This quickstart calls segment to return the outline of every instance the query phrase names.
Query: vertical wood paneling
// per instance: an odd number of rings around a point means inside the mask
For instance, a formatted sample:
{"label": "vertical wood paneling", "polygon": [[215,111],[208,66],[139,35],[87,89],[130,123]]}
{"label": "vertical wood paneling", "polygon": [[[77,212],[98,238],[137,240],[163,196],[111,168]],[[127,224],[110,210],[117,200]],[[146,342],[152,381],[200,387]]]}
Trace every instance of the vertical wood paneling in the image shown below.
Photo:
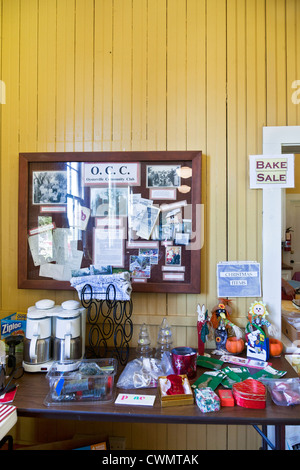
{"label": "vertical wood paneling", "polygon": [[[228,127],[228,228],[228,260],[260,259],[262,224],[260,206],[261,192],[251,190],[244,183],[248,177],[248,155],[260,153],[261,143],[261,131],[266,119],[265,105],[266,101],[265,80],[265,50],[261,46],[264,40],[264,25],[265,20],[263,3],[256,0],[252,2],[230,0],[227,5],[227,83],[228,101],[227,105]],[[240,312],[241,317],[238,322],[243,322],[249,305],[247,299],[237,299],[234,303],[235,309]]]}
{"label": "vertical wood paneling", "polygon": [[166,103],[167,99],[166,90],[166,49],[167,45],[166,20],[166,0],[153,0],[148,3],[147,44],[147,137],[147,150],[155,149],[156,150],[166,150],[166,145],[167,141],[166,130],[167,123],[166,116]]}
{"label": "vertical wood paneling", "polygon": [[76,0],[76,7],[75,38],[75,68],[74,72],[75,88],[75,147],[75,151],[93,151],[94,103],[94,20],[93,3],[89,0]]}
{"label": "vertical wood paneling", "polygon": [[18,191],[17,186],[18,164],[17,156],[19,151],[19,58],[20,20],[19,0],[13,0],[9,2],[3,2],[2,10],[3,14],[2,27],[2,36],[3,40],[2,51],[2,79],[6,85],[6,105],[2,105],[1,140],[2,145],[1,152],[1,190],[2,194],[1,201],[1,229],[2,233],[1,242],[2,243],[1,250],[2,272],[1,277],[3,300],[2,306],[12,310],[21,305],[21,299],[17,297],[15,288],[17,279],[15,266],[17,265],[17,227],[16,223],[17,219],[17,195]]}
{"label": "vertical wood paneling", "polygon": [[[18,153],[27,151],[144,150],[203,150],[202,176],[205,231],[201,268],[201,295],[134,294],[134,347],[142,322],[148,324],[152,342],[155,347],[161,321],[165,315],[173,328],[174,344],[196,346],[196,303],[205,303],[210,311],[217,300],[216,263],[228,259],[261,259],[261,193],[248,188],[248,155],[262,152],[262,126],[267,125],[298,125],[300,117],[300,106],[292,102],[292,82],[300,79],[299,40],[300,36],[300,8],[298,0],[1,0],[1,38],[0,79],[6,83],[6,105],[0,105],[1,185],[1,316],[9,312],[25,310],[37,300],[50,295],[48,291],[17,290],[17,267]],[[20,441],[34,442],[42,438],[47,441],[70,437],[76,432],[125,436],[128,448],[169,449],[243,449],[258,448],[260,439],[253,429],[232,426],[142,425],[118,423],[78,423],[74,426],[58,421],[20,419],[15,431]],[[240,326],[244,325],[248,299],[240,299],[235,304],[235,317]],[[57,303],[71,297],[69,292],[50,292]]]}
{"label": "vertical wood paneling", "polygon": [[167,66],[167,150],[182,150],[186,149],[186,121],[187,117],[186,112],[186,95],[187,91],[186,76],[186,49],[187,45],[186,41],[187,37],[186,22],[186,0],[171,0],[167,2],[167,55],[166,53]]}
{"label": "vertical wood paneling", "polygon": [[113,70],[112,66],[113,46],[112,40],[113,38],[113,0],[100,0],[95,3],[95,33],[94,45],[95,49],[94,64],[94,150],[107,151],[111,150],[112,130],[112,94]]}
{"label": "vertical wood paneling", "polygon": [[131,150],[132,112],[132,54],[132,0],[114,0],[113,23],[113,88],[112,92],[113,104],[113,122],[112,145],[112,150]]}
{"label": "vertical wood paneling", "polygon": [[246,132],[247,123],[246,118],[246,88],[247,84],[246,75],[246,35],[242,32],[246,30],[245,0],[240,1],[233,0],[228,2],[227,11],[227,81],[228,105],[227,103],[228,123],[228,220],[230,229],[228,233],[228,260],[235,260],[233,259],[241,260],[246,259],[244,251],[246,247],[245,241],[247,232],[246,221],[246,212],[245,208],[246,204],[246,194],[244,182],[247,171],[246,159],[245,158],[247,149]]}
{"label": "vertical wood paneling", "polygon": [[56,74],[57,70],[56,55],[57,48],[56,27],[56,2],[38,2],[38,43],[37,59],[38,63],[37,78],[37,93],[38,99],[37,106],[38,110],[37,123],[37,151],[47,151],[52,152],[56,150]]}
{"label": "vertical wood paneling", "polygon": [[133,0],[132,5],[132,119],[132,128],[131,132],[132,150],[144,150],[147,138],[147,56],[148,34],[148,4],[147,0]]}
{"label": "vertical wood paneling", "polygon": [[[5,83],[3,79],[2,60],[2,23],[3,19],[2,12],[3,5],[1,0],[0,3],[0,80],[2,80],[0,92],[0,126],[0,149],[2,149],[2,105],[6,99],[4,101],[4,96],[6,96]],[[0,305],[2,305],[2,286],[0,282]],[[0,246],[2,249],[2,233],[0,229]],[[2,258],[0,255],[0,272],[2,272]],[[0,181],[2,181],[2,177],[1,164],[0,167]],[[2,212],[1,204],[0,207],[0,221],[2,217],[2,215],[1,210]]]}
{"label": "vertical wood paneling", "polygon": [[[300,87],[300,32],[299,28],[300,20],[300,5],[298,0],[286,0],[286,21],[288,25],[286,32],[287,70],[287,126],[291,123],[294,125],[299,125],[300,121],[300,108],[299,103],[295,102],[295,97],[293,100],[293,95]],[[299,98],[299,94],[297,94],[296,98]],[[298,84],[294,83],[298,81]]]}
{"label": "vertical wood paneling", "polygon": [[286,125],[286,111],[287,106],[286,99],[287,95],[286,82],[286,21],[285,0],[266,0],[266,43],[267,65],[267,97],[266,101],[267,107],[267,120],[266,125],[271,126],[279,126]]}
{"label": "vertical wood paneling", "polygon": [[213,0],[206,3],[207,40],[206,63],[207,97],[207,108],[206,119],[207,141],[206,151],[207,159],[207,183],[207,202],[206,206],[207,218],[205,245],[210,266],[208,272],[203,275],[207,277],[210,307],[211,309],[215,304],[217,294],[216,275],[216,263],[227,259],[227,205],[226,182],[227,177],[226,136],[227,125],[226,120],[226,1]]}
{"label": "vertical wood paneling", "polygon": [[27,151],[35,151],[37,142],[37,102],[38,98],[37,89],[37,81],[38,61],[37,57],[38,39],[38,29],[37,0],[29,1],[25,7],[24,3],[20,3],[20,52],[19,56],[20,70],[20,94],[19,98],[20,108],[20,119],[19,123],[20,147]]}
{"label": "vertical wood paneling", "polygon": [[75,31],[75,0],[60,0],[57,4],[56,49],[57,64],[56,85],[56,151],[74,151],[74,127],[75,115],[74,100],[75,78],[74,69],[75,71]]}

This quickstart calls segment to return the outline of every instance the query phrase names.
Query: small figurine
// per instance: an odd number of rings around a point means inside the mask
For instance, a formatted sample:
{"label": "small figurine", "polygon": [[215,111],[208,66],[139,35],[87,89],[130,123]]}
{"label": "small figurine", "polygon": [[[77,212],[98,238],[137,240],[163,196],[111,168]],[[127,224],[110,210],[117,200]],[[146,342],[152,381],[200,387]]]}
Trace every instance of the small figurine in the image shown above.
{"label": "small figurine", "polygon": [[226,349],[226,343],[228,335],[227,330],[231,327],[234,331],[234,335],[238,338],[242,338],[242,332],[239,327],[232,323],[230,319],[230,315],[232,311],[230,304],[229,306],[230,300],[220,299],[220,303],[212,309],[212,315],[210,321],[215,331],[215,335],[216,349],[215,354],[222,354]]}
{"label": "small figurine", "polygon": [[152,355],[152,350],[149,332],[148,333],[148,328],[144,323],[140,328],[140,330],[136,352],[137,352],[137,357],[151,357]]}
{"label": "small figurine", "polygon": [[254,301],[251,305],[248,312],[248,322],[246,326],[245,333],[246,340],[247,344],[247,356],[260,360],[265,361],[269,358],[269,340],[263,328],[267,326],[267,332],[270,334],[275,334],[276,330],[272,325],[266,318],[268,312],[264,303],[260,301]]}
{"label": "small figurine", "polygon": [[172,330],[167,321],[165,317],[160,326],[159,332],[158,334],[155,358],[160,359],[162,359],[164,353],[166,352],[170,352],[172,348],[173,339],[172,336]]}
{"label": "small figurine", "polygon": [[197,321],[198,343],[198,354],[202,356],[203,354],[204,356],[204,351],[206,339],[206,337],[209,333],[209,329],[207,323],[209,322],[208,311],[205,307],[204,303],[201,308],[199,304],[197,306]]}

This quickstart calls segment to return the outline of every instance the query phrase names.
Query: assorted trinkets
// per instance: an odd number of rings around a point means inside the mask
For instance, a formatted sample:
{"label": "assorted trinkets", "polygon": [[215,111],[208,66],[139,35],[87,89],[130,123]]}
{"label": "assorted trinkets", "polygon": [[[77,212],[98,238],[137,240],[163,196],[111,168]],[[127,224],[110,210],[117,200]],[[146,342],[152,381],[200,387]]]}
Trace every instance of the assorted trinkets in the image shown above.
{"label": "assorted trinkets", "polygon": [[208,316],[208,311],[203,304],[201,308],[199,304],[198,303],[197,310],[197,321],[198,343],[198,354],[200,355],[204,355],[204,352],[206,339],[209,333],[209,329],[208,324],[210,320]]}
{"label": "assorted trinkets", "polygon": [[[248,312],[248,322],[246,326],[245,333],[245,337],[247,345],[247,356],[253,358],[263,361],[267,361],[269,357],[270,353],[270,347],[269,342],[271,338],[269,340],[268,334],[274,334],[275,330],[271,323],[266,319],[268,312],[264,303],[260,301],[254,301],[251,305]],[[267,332],[264,330],[267,329]]]}
{"label": "assorted trinkets", "polygon": [[231,305],[229,300],[220,299],[222,300],[212,309],[212,314],[210,322],[214,329],[214,333],[216,345],[216,351],[213,352],[216,354],[223,354],[226,349],[226,344],[228,337],[228,331],[231,327],[234,333],[234,336],[238,339],[242,337],[242,333],[241,329],[231,322],[230,315],[232,311]]}

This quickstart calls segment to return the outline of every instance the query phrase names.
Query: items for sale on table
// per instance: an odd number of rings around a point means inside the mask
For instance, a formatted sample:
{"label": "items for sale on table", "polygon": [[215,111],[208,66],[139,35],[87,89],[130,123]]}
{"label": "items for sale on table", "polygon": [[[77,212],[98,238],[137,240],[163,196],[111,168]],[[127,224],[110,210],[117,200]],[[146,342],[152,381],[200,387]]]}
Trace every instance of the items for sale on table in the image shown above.
{"label": "items for sale on table", "polygon": [[266,404],[266,387],[259,381],[252,378],[249,378],[241,382],[233,383],[232,389],[233,395],[237,404],[242,407],[256,409],[261,409],[265,408]]}
{"label": "items for sale on table", "polygon": [[228,407],[235,406],[234,398],[232,393],[231,390],[227,390],[222,389],[218,390],[218,395],[219,393],[221,407],[225,407],[230,406]]}
{"label": "items for sale on table", "polygon": [[249,377],[250,374],[248,372],[247,377],[245,377],[246,373],[245,372],[241,372],[237,369],[234,369],[229,367],[225,367],[222,371],[224,375],[224,377],[222,381],[222,386],[223,386],[227,389],[231,389],[234,383],[239,382]]}
{"label": "items for sale on table", "polygon": [[237,365],[242,365],[247,367],[254,368],[262,369],[269,365],[269,363],[265,361],[253,359],[245,358],[237,356],[233,356],[225,354],[221,357],[221,361],[231,363]]}
{"label": "items for sale on table", "polygon": [[189,405],[194,403],[194,399],[192,390],[187,376],[183,374],[183,375],[170,374],[166,376],[159,377],[158,387],[161,404],[162,407],[176,406]]}
{"label": "items for sale on table", "polygon": [[154,358],[149,358],[141,357],[128,362],[121,374],[117,383],[117,387],[123,389],[148,388],[153,388],[157,386],[159,377],[175,373],[171,362],[170,353],[164,353],[164,354],[161,360]]}
{"label": "items for sale on table", "polygon": [[137,357],[151,357],[152,355],[153,350],[151,346],[150,335],[149,337],[148,327],[144,324],[143,324],[140,329],[137,348],[136,349]]}
{"label": "items for sale on table", "polygon": [[243,338],[238,338],[234,336],[229,336],[227,339],[225,346],[227,351],[230,353],[235,354],[239,354],[242,352],[243,352],[245,344]]}
{"label": "items for sale on table", "polygon": [[173,340],[172,335],[172,331],[166,319],[167,318],[164,318],[161,324],[158,335],[157,342],[155,357],[160,360],[165,352],[170,352],[172,348]]}
{"label": "items for sale on table", "polygon": [[270,393],[272,399],[276,405],[285,406],[300,405],[300,377],[295,378],[283,379],[278,380],[270,379],[260,379],[267,387]]}
{"label": "items for sale on table", "polygon": [[190,380],[196,376],[196,370],[197,350],[192,348],[186,347],[179,347],[172,349],[171,354],[173,367],[176,374],[186,374]]}
{"label": "items for sale on table", "polygon": [[[106,359],[97,359],[83,360],[77,363],[79,368],[68,370],[68,361],[60,362],[54,362],[46,376],[48,380],[50,390],[45,400],[47,406],[60,404],[93,402],[98,403],[106,403],[113,400],[114,384],[114,378],[117,371],[117,361],[111,357]],[[63,373],[61,365],[65,365],[65,370]]]}
{"label": "items for sale on table", "polygon": [[207,371],[209,372],[204,372],[192,385],[193,390],[194,389],[198,388],[197,389],[209,387],[214,390],[219,386],[224,378],[224,373],[221,371]]}
{"label": "items for sale on table", "polygon": [[216,358],[204,356],[198,356],[197,359],[197,366],[210,369],[217,370],[221,369],[224,363],[225,362],[221,360]]}
{"label": "items for sale on table", "polygon": [[218,411],[220,410],[220,399],[216,393],[209,387],[205,387],[207,388],[203,388],[197,389],[195,391],[195,397],[196,403],[199,409],[204,413]]}
{"label": "items for sale on table", "polygon": [[[266,319],[268,312],[264,303],[260,301],[254,301],[251,305],[248,312],[248,322],[246,326],[245,333],[247,348],[247,356],[256,359],[267,361],[270,355],[276,356],[281,354],[283,347],[282,342],[270,337],[276,334],[276,328],[268,321]],[[263,329],[267,327],[267,332]]]}
{"label": "items for sale on table", "polygon": [[214,330],[216,346],[215,354],[223,354],[226,349],[226,344],[228,337],[228,331],[230,328],[233,332],[233,336],[238,339],[242,338],[242,332],[240,328],[236,325],[231,322],[230,317],[232,310],[230,303],[231,301],[227,299],[221,299],[219,303],[213,308],[211,312],[212,314],[210,322]]}
{"label": "items for sale on table", "polygon": [[204,354],[206,338],[208,336],[209,332],[208,324],[210,320],[208,316],[208,311],[203,304],[201,308],[199,304],[197,306],[197,322],[198,344],[198,352],[199,356]]}

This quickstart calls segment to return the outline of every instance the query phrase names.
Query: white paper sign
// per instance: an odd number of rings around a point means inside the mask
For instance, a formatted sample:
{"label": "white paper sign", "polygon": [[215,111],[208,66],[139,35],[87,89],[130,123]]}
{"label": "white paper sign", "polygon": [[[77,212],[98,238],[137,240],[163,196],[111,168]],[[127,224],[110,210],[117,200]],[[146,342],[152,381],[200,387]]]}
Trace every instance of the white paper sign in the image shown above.
{"label": "white paper sign", "polygon": [[246,261],[241,261],[239,262],[222,262],[217,264],[217,279],[218,297],[222,298],[229,297],[261,297],[260,267],[260,264],[256,262]]}
{"label": "white paper sign", "polygon": [[283,188],[290,188],[294,187],[294,154],[282,154],[278,155],[249,155],[250,171],[250,189],[262,189],[270,187]]}
{"label": "white paper sign", "polygon": [[85,185],[108,185],[109,183],[113,184],[124,185],[140,185],[140,167],[139,163],[128,163],[124,162],[120,163],[108,162],[103,163],[95,162],[90,163],[84,163],[84,171],[83,180]]}

